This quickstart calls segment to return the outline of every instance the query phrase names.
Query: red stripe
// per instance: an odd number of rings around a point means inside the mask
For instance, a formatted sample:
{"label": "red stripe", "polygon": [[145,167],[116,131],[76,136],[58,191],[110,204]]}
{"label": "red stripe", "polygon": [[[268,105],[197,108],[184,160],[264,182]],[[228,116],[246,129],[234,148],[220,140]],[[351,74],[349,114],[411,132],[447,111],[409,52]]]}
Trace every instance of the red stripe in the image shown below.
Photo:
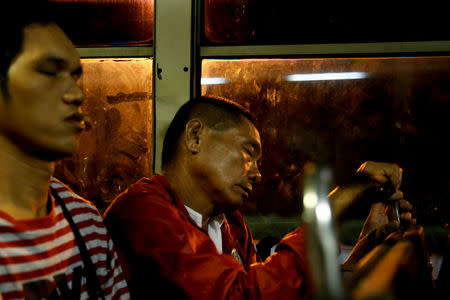
{"label": "red stripe", "polygon": [[[70,231],[72,230],[67,222],[66,226],[57,230],[56,232],[50,234],[27,240],[19,240],[7,242],[1,242],[1,234],[4,232],[1,232],[1,226],[0,229],[0,247],[5,248],[34,246],[35,245],[47,242],[47,241],[54,240],[60,237]],[[98,228],[104,228],[102,221],[98,221],[93,219],[89,219],[80,221],[76,224],[79,229],[83,229],[88,228],[91,226]],[[8,232],[10,233],[17,233],[15,230],[9,230],[15,232]],[[7,229],[12,229],[11,227]]]}
{"label": "red stripe", "polygon": [[5,300],[10,299],[23,299],[24,297],[23,293],[24,292],[15,290],[16,291],[2,292],[1,295]]}
{"label": "red stripe", "polygon": [[[79,254],[77,254],[65,260],[38,270],[35,270],[21,273],[0,275],[0,282],[9,282],[30,280],[36,278],[43,277],[58,271],[65,271],[69,265],[71,265],[81,261],[81,258]],[[96,247],[89,249],[91,256],[102,253],[106,255],[105,247]],[[97,264],[99,267],[107,265],[105,261],[102,260]]]}
{"label": "red stripe", "polygon": [[28,247],[44,243],[53,240],[55,240],[60,237],[72,231],[68,223],[65,227],[58,229],[56,232],[52,233],[32,239],[26,240],[19,240],[7,242],[2,242],[1,239],[1,234],[0,237],[0,248]]}
{"label": "red stripe", "polygon": [[[59,196],[63,199],[65,203],[68,203],[68,201],[75,201],[81,203],[87,204],[92,207],[93,205],[93,203],[89,201],[82,198],[78,197],[77,196],[74,192],[70,190],[65,187],[60,187],[54,188],[52,187],[53,190],[57,192]],[[64,192],[68,192],[72,195],[66,196],[59,195]]]}
{"label": "red stripe", "polygon": [[[73,219],[75,216],[82,215],[87,215],[92,214],[96,216],[99,216],[101,220],[101,218],[99,214],[98,214],[96,210],[93,210],[88,207],[76,207],[69,209],[70,214],[72,217]],[[91,216],[90,218],[92,218]]]}
{"label": "red stripe", "polygon": [[117,291],[115,295],[112,295],[112,299],[120,299],[120,297],[121,297],[128,294],[128,289],[127,287],[123,287],[118,290]]}
{"label": "red stripe", "polygon": [[102,221],[97,221],[90,219],[86,220],[84,220],[77,223],[76,224],[79,230],[82,230],[87,229],[91,227],[93,227],[93,229],[97,229],[93,231],[98,231],[98,229],[103,229],[106,233],[106,229],[104,229],[104,225],[103,225]]}
{"label": "red stripe", "polygon": [[55,223],[65,218],[62,212],[56,213],[56,210],[53,210],[54,215],[49,215],[45,217],[35,219],[27,220],[22,220],[18,221],[13,219],[8,221],[9,218],[2,218],[13,224],[13,227],[7,226],[0,226],[0,234],[5,233],[15,233],[25,231],[30,231],[38,229],[48,229],[53,227]]}
{"label": "red stripe", "polygon": [[[56,247],[48,250],[49,251],[34,254],[18,256],[10,257],[0,257],[0,265],[7,265],[16,264],[35,261],[47,258],[51,258],[58,255],[60,253],[69,249],[77,247],[74,239],[73,239]],[[94,233],[89,234],[84,237],[85,242],[98,241],[95,243],[100,245],[104,243],[107,243],[108,239],[105,235],[100,234],[96,232],[92,232]],[[101,248],[108,249],[103,247]]]}
{"label": "red stripe", "polygon": [[111,288],[106,289],[109,291],[105,292],[107,291],[104,292],[105,296],[107,295],[113,297],[110,299],[114,300],[115,299],[120,299],[120,297],[126,294],[128,294],[128,289],[125,287],[118,289],[114,295],[112,293],[112,288],[110,289]]}
{"label": "red stripe", "polygon": [[[114,299],[120,299],[121,296],[128,294],[128,289],[126,286],[126,282],[124,278],[123,273],[119,273],[114,279],[112,285],[104,290],[104,296],[110,296]],[[6,293],[2,293],[3,299],[23,298],[23,295],[21,291],[11,291]],[[110,275],[114,274],[114,270],[118,268],[116,266],[110,270],[106,276],[99,276],[99,279],[104,285],[109,278],[109,274]],[[114,295],[113,292],[113,288],[120,282],[125,283],[125,287],[118,289]],[[73,275],[71,272],[67,277],[67,281],[71,283]],[[81,290],[82,293],[86,291],[86,287],[83,283]],[[71,261],[75,258],[80,259],[78,255],[77,257],[72,257]],[[97,269],[99,264],[96,264]],[[3,279],[0,281],[3,282]]]}
{"label": "red stripe", "polygon": [[[109,287],[104,290],[104,293],[107,294],[112,294],[113,292],[113,288],[120,282],[124,281],[124,283],[126,283],[124,278],[123,273],[119,273],[113,280],[113,284]],[[111,271],[111,274],[113,274],[113,271]],[[126,288],[125,291],[126,292],[128,292]]]}
{"label": "red stripe", "polygon": [[[70,225],[66,222],[66,226],[57,230],[56,232],[52,233],[32,239],[24,240],[18,240],[7,242],[2,242],[0,234],[0,247],[3,248],[26,247],[34,246],[53,240],[57,239],[71,231]],[[90,219],[92,220],[86,220],[76,223],[79,230],[83,229],[87,229],[92,226],[94,230],[98,228],[99,229],[103,229],[103,223]]]}
{"label": "red stripe", "polygon": [[[114,258],[112,265],[113,269],[108,270],[106,275],[99,276],[100,281],[105,283],[114,273],[119,267],[116,254],[114,249],[108,249],[109,235],[105,232],[99,234],[99,228],[102,232],[105,229],[100,215],[95,207],[91,202],[79,198],[69,189],[64,186],[56,188],[51,187],[58,193],[67,192],[71,194],[64,197],[60,195],[66,205],[73,203],[80,204],[74,206],[83,206],[69,209],[70,214],[74,217],[81,215],[84,217],[77,223],[77,227],[82,230],[90,230],[94,232],[82,236],[86,243],[93,242],[95,246],[89,250],[91,257],[100,254]],[[8,258],[0,257],[0,266],[5,264],[11,266],[15,264],[24,263],[24,270],[38,260],[46,259],[50,259],[49,264],[40,270],[28,271],[15,274],[0,274],[0,282],[5,283],[7,282],[37,280],[52,274],[65,273],[69,265],[81,265],[81,258],[79,254],[73,255],[63,261],[58,261],[58,254],[64,251],[69,251],[77,246],[73,239],[57,247],[50,249],[43,253],[38,253]],[[36,219],[20,221],[15,220],[1,214],[0,217],[13,224],[13,228],[6,226],[0,226],[0,241],[3,234],[9,233],[16,234],[23,232],[49,228],[50,229],[54,228],[55,223],[65,219],[60,207],[57,210],[58,204],[54,201],[54,207],[51,214],[47,217]],[[14,248],[36,246],[57,239],[71,231],[71,229],[68,223],[62,223],[64,227],[59,229],[55,232],[27,240],[4,242],[0,243],[0,248]],[[126,287],[116,291],[115,295],[111,295],[114,286],[121,282],[125,283],[124,274],[121,271],[113,280],[113,285],[104,292],[105,296],[113,296],[113,299],[117,299],[129,293]],[[19,298],[23,298],[23,293],[20,291],[9,291],[11,292],[1,294],[4,299]],[[106,258],[99,258],[99,260],[94,262],[96,269],[98,270],[106,268]],[[69,271],[67,278],[68,282],[72,281],[73,274]],[[82,285],[82,292],[86,292],[86,286]],[[59,182],[58,180],[52,178],[52,183]],[[88,216],[89,213],[94,214],[99,217]]]}
{"label": "red stripe", "polygon": [[[48,229],[53,227],[55,223],[60,221],[65,218],[60,207],[59,212],[54,211],[54,215],[36,219],[22,221],[18,221],[13,219],[11,220],[4,215],[4,219],[13,224],[13,227],[7,226],[0,226],[0,234],[8,233],[12,233],[14,234],[18,232],[31,231],[35,230],[38,224],[39,229]],[[96,209],[89,207],[76,207],[69,210],[72,216],[83,215],[90,213],[96,215],[101,219],[101,217]],[[81,201],[69,201],[66,205],[72,202],[79,203]],[[95,220],[96,223],[99,224],[99,222]]]}
{"label": "red stripe", "polygon": [[62,252],[72,248],[75,248],[76,244],[73,239],[56,247],[48,250],[48,251],[35,254],[26,255],[10,257],[0,257],[0,265],[10,265],[31,262],[48,258],[52,258]]}

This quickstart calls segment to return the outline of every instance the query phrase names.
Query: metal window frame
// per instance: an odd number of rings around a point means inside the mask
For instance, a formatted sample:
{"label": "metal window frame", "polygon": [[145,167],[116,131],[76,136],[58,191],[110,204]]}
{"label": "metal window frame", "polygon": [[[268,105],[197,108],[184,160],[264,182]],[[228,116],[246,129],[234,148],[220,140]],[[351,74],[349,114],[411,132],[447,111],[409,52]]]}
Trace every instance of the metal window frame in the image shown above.
{"label": "metal window frame", "polygon": [[77,50],[81,58],[120,58],[124,57],[131,58],[137,58],[144,57],[148,58],[153,56],[153,46],[140,46],[142,47],[134,46],[129,47],[77,47]]}
{"label": "metal window frame", "polygon": [[201,58],[238,57],[273,57],[294,56],[298,57],[307,56],[313,56],[319,58],[325,56],[331,56],[366,55],[370,56],[391,55],[435,55],[450,54],[450,41],[419,41],[417,42],[383,42],[361,43],[307,44],[277,45],[234,46],[204,46],[200,48],[200,54]]}

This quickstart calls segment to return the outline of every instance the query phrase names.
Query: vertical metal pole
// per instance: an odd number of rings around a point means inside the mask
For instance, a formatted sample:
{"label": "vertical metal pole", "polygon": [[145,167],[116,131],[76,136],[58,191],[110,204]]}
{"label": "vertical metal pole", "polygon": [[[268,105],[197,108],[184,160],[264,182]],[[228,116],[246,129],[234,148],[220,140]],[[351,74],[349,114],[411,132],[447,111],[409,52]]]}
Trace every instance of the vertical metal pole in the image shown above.
{"label": "vertical metal pole", "polygon": [[310,164],[305,166],[305,177],[303,201],[303,220],[307,229],[307,254],[315,292],[314,299],[339,300],[345,299],[345,292],[342,284],[339,264],[338,261],[338,241],[335,230],[334,221],[328,197],[331,185],[333,175],[330,168],[310,163]]}
{"label": "vertical metal pole", "polygon": [[161,173],[161,157],[164,135],[174,115],[180,106],[190,99],[192,92],[192,86],[193,70],[192,66],[193,60],[193,35],[192,28],[193,0],[155,0],[154,21],[154,30],[153,97],[153,137],[154,173]]}

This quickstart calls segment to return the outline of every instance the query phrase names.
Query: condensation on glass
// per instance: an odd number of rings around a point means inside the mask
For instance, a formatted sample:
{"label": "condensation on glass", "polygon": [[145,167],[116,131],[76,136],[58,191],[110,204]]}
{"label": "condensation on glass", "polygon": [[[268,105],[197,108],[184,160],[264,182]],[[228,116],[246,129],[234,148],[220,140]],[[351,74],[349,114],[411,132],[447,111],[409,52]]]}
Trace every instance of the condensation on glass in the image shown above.
{"label": "condensation on glass", "polygon": [[396,6],[391,3],[378,2],[369,4],[348,3],[341,1],[332,2],[308,1],[237,0],[204,0],[204,34],[203,43],[224,44],[257,44],[318,43],[373,42],[408,41],[423,41],[446,40],[450,39],[450,21],[443,3],[428,2],[417,5],[410,3],[406,5]]}
{"label": "condensation on glass", "polygon": [[[450,115],[450,57],[421,57],[397,58],[293,59],[274,59],[202,60],[202,94],[226,97],[240,103],[255,113],[262,140],[263,152],[261,171],[262,183],[257,186],[249,202],[245,203],[243,211],[246,215],[274,214],[288,217],[298,215],[301,208],[299,204],[304,164],[310,161],[323,163],[332,167],[334,171],[336,184],[348,182],[358,166],[366,160],[396,162],[405,170],[402,187],[407,199],[413,204],[418,221],[422,224],[433,224],[448,228],[450,215],[449,198],[450,177],[448,171],[450,147],[447,141]],[[355,210],[350,217],[363,218],[367,215],[369,207],[363,206]]]}
{"label": "condensation on glass", "polygon": [[76,154],[58,163],[55,172],[55,176],[60,179],[82,196],[94,202],[100,209],[131,184],[145,176],[151,176],[152,170],[152,59],[82,59],[83,73],[80,84],[85,94],[85,99],[82,105],[82,111],[88,118],[86,127],[77,140]]}
{"label": "condensation on glass", "polygon": [[50,0],[60,14],[59,17],[59,22],[76,46],[97,46],[120,45],[148,45],[152,43],[153,39],[153,14],[154,0]]}

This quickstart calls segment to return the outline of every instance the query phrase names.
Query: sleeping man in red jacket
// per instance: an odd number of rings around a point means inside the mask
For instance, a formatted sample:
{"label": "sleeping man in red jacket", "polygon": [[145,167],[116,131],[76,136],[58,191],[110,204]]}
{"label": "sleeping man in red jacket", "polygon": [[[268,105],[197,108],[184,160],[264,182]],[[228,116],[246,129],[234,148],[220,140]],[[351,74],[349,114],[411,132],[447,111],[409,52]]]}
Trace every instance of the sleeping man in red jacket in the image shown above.
{"label": "sleeping man in red jacket", "polygon": [[[125,192],[118,196],[105,213],[104,221],[119,251],[119,256],[134,299],[150,299],[160,293],[166,299],[297,299],[308,298],[311,293],[305,257],[305,234],[302,227],[284,237],[276,247],[276,252],[263,262],[259,260],[254,248],[251,233],[238,209],[249,196],[253,187],[262,179],[257,165],[261,157],[261,142],[251,114],[240,106],[227,100],[203,97],[188,102],[178,111],[165,136],[162,161],[163,175],[155,175],[151,178],[144,178],[129,187]],[[401,169],[395,165],[368,162],[361,170],[380,182],[390,181],[395,189],[394,198],[402,198],[398,190],[401,180]],[[377,219],[374,229],[380,229],[388,223]],[[404,217],[410,219],[410,214],[406,213]]]}

